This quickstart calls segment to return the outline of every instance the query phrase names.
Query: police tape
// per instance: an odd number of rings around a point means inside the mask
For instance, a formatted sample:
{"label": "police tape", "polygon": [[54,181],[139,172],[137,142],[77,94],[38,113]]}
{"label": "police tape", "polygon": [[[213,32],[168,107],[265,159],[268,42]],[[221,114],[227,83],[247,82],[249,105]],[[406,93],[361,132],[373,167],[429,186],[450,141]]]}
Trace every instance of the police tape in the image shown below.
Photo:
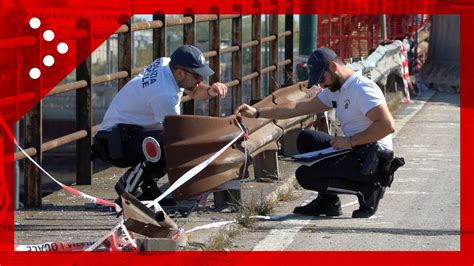
{"label": "police tape", "polygon": [[0,117],[0,121],[6,133],[22,153],[37,167],[44,173],[52,180],[60,186],[75,196],[82,198],[96,204],[102,205],[115,208],[116,211],[119,212],[121,208],[116,204],[109,201],[105,200],[92,196],[80,191],[66,185],[62,183],[56,179],[52,176],[45,170],[33,159],[23,150],[12,133],[9,129],[3,117]]}
{"label": "police tape", "polygon": [[49,242],[41,244],[25,245],[15,245],[14,248],[15,251],[32,251],[36,252],[41,251],[82,251],[93,244],[95,243],[93,242],[80,242],[76,243],[58,242]]}
{"label": "police tape", "polygon": [[[41,244],[31,245],[15,245],[15,251],[93,251],[97,249],[108,251],[137,250],[137,246],[135,240],[124,225],[123,220],[111,230],[111,231],[95,242],[81,242],[77,243],[57,242],[49,242]],[[206,167],[219,156],[236,141],[243,136],[247,139],[249,138],[248,133],[237,119],[233,117],[242,132],[207,160],[191,169],[182,176],[159,197],[145,206],[149,207],[153,206],[157,210],[162,208],[158,202],[188,181]],[[37,163],[21,148],[16,139],[10,131],[2,117],[0,117],[0,122],[9,136],[24,155],[49,177],[60,186],[74,195],[83,198],[96,204],[99,204],[115,208],[118,213],[122,209],[117,204],[92,196],[70,187],[60,182],[53,177]],[[172,240],[179,240],[185,232],[184,229],[180,228],[168,238]],[[120,228],[124,236],[116,235]],[[244,147],[246,156],[247,154],[246,146]]]}
{"label": "police tape", "polygon": [[24,155],[34,164],[44,173],[52,180],[55,182],[64,189],[66,190],[75,196],[82,198],[96,204],[102,205],[115,208],[116,210],[120,210],[120,208],[117,204],[92,196],[80,191],[66,185],[62,183],[56,179],[52,176],[45,170],[34,160],[23,150],[17,142],[15,138],[14,141],[17,146]]}
{"label": "police tape", "polygon": [[401,72],[404,88],[404,94],[403,103],[410,103],[411,101],[410,97],[409,86],[411,82],[410,79],[409,70],[409,66],[407,50],[408,43],[404,41],[405,42],[401,42],[401,62],[402,60]]}
{"label": "police tape", "polygon": [[129,251],[136,250],[137,248],[136,242],[134,237],[126,228],[122,222],[121,222],[105,235],[96,241],[86,242],[77,242],[73,243],[63,242],[49,242],[41,244],[23,245],[14,245],[14,251],[39,252],[53,252],[76,251]]}
{"label": "police tape", "polygon": [[246,132],[242,131],[232,140],[222,148],[209,158],[203,162],[195,166],[189,170],[184,174],[175,182],[163,193],[157,198],[155,200],[146,202],[147,208],[154,207],[155,211],[162,210],[161,205],[160,207],[159,202],[168,195],[188,181],[200,172],[212,162],[219,156],[229,147],[235,142],[242,137]]}

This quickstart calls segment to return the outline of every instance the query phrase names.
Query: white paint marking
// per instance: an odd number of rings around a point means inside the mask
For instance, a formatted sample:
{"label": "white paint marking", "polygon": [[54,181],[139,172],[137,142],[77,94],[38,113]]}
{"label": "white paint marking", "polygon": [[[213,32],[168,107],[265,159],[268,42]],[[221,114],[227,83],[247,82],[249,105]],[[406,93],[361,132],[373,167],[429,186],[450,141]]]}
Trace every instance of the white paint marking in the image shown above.
{"label": "white paint marking", "polygon": [[342,205],[341,207],[343,208],[351,206],[358,204],[358,200],[357,200],[350,202]]}
{"label": "white paint marking", "polygon": [[417,170],[424,171],[432,171],[441,172],[442,170],[435,168],[417,168]]}
{"label": "white paint marking", "polygon": [[430,194],[430,192],[414,191],[386,191],[385,194]]}
{"label": "white paint marking", "polygon": [[275,229],[271,230],[269,234],[254,247],[253,250],[258,251],[283,251],[286,247],[292,243],[294,238],[301,228],[310,223],[312,219],[311,216],[307,216],[309,219],[297,220],[288,220],[281,223],[283,227],[288,227],[285,229]]}

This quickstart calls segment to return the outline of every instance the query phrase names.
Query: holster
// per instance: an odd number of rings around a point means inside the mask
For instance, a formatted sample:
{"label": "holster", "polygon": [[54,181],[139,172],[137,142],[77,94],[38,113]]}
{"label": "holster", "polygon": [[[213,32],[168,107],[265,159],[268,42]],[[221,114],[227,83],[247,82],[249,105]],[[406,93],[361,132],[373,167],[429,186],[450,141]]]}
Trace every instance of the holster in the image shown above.
{"label": "holster", "polygon": [[390,187],[392,183],[394,178],[393,174],[397,169],[405,164],[404,158],[394,157],[394,152],[383,148],[377,143],[370,143],[372,144],[361,145],[356,147],[355,152],[359,156],[361,163],[361,167],[360,174],[364,176],[378,175],[379,179],[381,185],[385,187]]}
{"label": "holster", "polygon": [[[134,125],[124,124],[119,124],[115,127],[114,127],[109,131],[98,131],[95,136],[97,141],[93,146],[93,152],[99,152],[101,159],[114,160],[120,160],[125,157],[123,153],[123,145],[127,142],[134,136],[139,134],[143,131],[143,127]],[[106,148],[102,146],[106,143]]]}

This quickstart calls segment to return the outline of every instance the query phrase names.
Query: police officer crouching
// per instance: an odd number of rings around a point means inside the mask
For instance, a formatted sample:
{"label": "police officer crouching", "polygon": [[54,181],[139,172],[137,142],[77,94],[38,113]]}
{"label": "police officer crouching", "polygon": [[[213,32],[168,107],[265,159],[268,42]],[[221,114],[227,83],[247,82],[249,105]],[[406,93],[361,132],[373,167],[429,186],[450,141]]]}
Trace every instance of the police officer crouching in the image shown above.
{"label": "police officer crouching", "polygon": [[[91,159],[99,158],[117,167],[131,167],[120,179],[115,187],[120,196],[124,188],[132,188],[131,193],[141,200],[154,200],[162,193],[157,186],[157,180],[166,174],[165,155],[163,150],[163,122],[166,115],[179,115],[181,99],[184,93],[197,100],[204,100],[214,97],[224,97],[227,93],[227,85],[218,82],[208,85],[203,82],[203,78],[213,75],[214,71],[207,66],[203,53],[197,48],[190,45],[185,45],[180,47],[169,57],[158,58],[148,66],[138,75],[127,83],[115,96],[105,114],[99,129],[94,138]],[[157,162],[147,162],[140,171],[140,163],[146,161],[142,148],[143,140],[148,137],[152,137],[159,143],[162,155]],[[164,205],[176,204],[172,199],[163,199],[159,204]],[[139,176],[139,181],[128,178],[133,175]]]}
{"label": "police officer crouching", "polygon": [[310,72],[307,88],[317,85],[324,89],[313,98],[299,101],[290,101],[270,107],[257,108],[244,104],[236,108],[236,114],[252,118],[286,119],[303,115],[314,114],[335,109],[336,115],[340,122],[344,136],[332,136],[326,133],[309,130],[302,131],[297,139],[297,147],[300,154],[330,147],[337,149],[351,149],[350,152],[322,160],[310,166],[300,166],[295,173],[296,179],[303,188],[318,192],[318,197],[307,205],[294,208],[294,213],[306,215],[342,216],[341,202],[337,194],[352,194],[357,195],[360,207],[352,213],[352,218],[366,218],[375,214],[386,187],[390,185],[393,180],[393,174],[397,168],[404,164],[403,158],[394,158],[393,153],[392,134],[395,129],[395,123],[386,103],[384,95],[376,83],[347,67],[334,51],[328,48],[320,48],[312,52],[307,63]]}

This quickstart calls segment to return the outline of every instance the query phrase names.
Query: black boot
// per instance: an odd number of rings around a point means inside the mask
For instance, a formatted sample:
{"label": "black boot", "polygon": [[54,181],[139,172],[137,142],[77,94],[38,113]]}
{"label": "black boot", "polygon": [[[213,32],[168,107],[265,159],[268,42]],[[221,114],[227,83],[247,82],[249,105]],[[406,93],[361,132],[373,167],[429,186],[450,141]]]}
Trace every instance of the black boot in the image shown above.
{"label": "black boot", "polygon": [[379,183],[370,185],[368,189],[362,189],[362,196],[358,196],[360,207],[352,213],[352,218],[367,218],[375,214],[378,208],[379,202],[381,198],[383,198],[385,190],[385,187],[382,187]]}
{"label": "black boot", "polygon": [[319,195],[316,199],[304,206],[295,207],[293,213],[297,214],[308,215],[319,216],[323,215],[328,216],[338,216],[342,215],[342,211],[340,199],[337,195]]}

